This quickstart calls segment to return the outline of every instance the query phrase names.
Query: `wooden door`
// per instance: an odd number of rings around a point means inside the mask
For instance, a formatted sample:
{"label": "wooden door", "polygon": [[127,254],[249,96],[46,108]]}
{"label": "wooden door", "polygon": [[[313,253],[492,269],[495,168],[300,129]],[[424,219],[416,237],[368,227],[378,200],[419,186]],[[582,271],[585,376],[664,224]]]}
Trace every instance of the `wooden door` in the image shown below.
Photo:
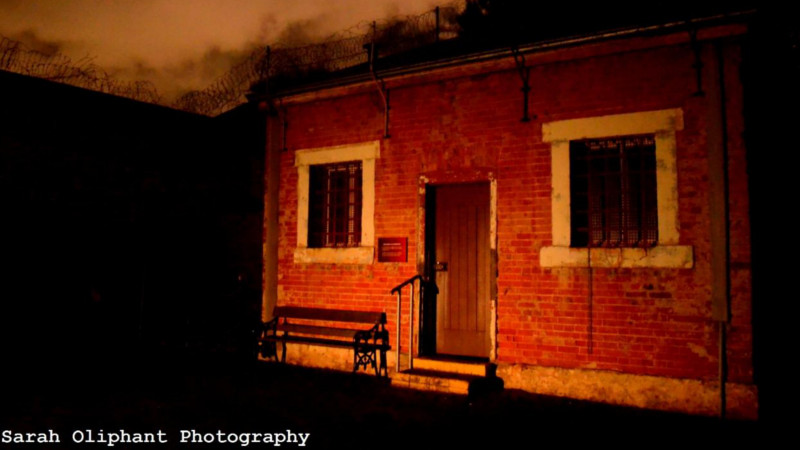
{"label": "wooden door", "polygon": [[435,250],[435,280],[439,290],[437,301],[436,353],[464,356],[488,357],[490,345],[489,334],[490,306],[490,255],[489,208],[490,196],[488,183],[478,184],[451,185],[436,187]]}

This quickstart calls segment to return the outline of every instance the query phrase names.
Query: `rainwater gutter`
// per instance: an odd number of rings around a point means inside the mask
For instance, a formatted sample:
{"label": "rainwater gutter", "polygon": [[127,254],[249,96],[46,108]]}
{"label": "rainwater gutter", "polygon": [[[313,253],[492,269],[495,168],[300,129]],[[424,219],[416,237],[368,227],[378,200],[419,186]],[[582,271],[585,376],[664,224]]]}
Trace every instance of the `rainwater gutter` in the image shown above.
{"label": "rainwater gutter", "polygon": [[[384,108],[384,138],[390,138],[389,129],[389,112],[390,108],[389,103],[389,92],[386,88],[384,80],[380,77],[378,75],[375,69],[374,62],[377,56],[376,51],[376,45],[373,37],[373,40],[369,45],[369,53],[368,57],[369,61],[369,69],[370,73],[383,102]],[[375,30],[375,24],[373,21],[373,30]],[[376,33],[373,31],[373,35]]]}
{"label": "rainwater gutter", "polygon": [[[724,270],[723,281],[716,283],[721,295],[717,305],[712,305],[714,317],[718,321],[719,335],[719,347],[718,368],[720,404],[720,418],[724,420],[726,416],[727,348],[727,327],[730,320],[730,299],[731,295],[730,266],[731,257],[730,250],[729,186],[727,122],[727,107],[725,83],[725,69],[723,49],[720,43],[715,43],[712,48],[712,54],[715,59],[718,86],[716,95],[720,96],[717,103],[720,137],[721,165],[719,161],[716,168],[722,172],[717,183],[723,184],[716,189],[723,191],[715,193],[722,198],[722,203],[719,207],[722,211],[717,228],[721,228],[722,235],[716,237],[724,243],[724,252],[716,257],[724,259],[718,270]],[[712,241],[714,231],[712,228]]]}
{"label": "rainwater gutter", "polygon": [[[373,81],[375,78],[386,79],[467,64],[483,62],[506,58],[513,55],[509,45],[502,48],[440,59],[376,71],[371,66],[369,73],[348,76],[310,84],[296,88],[285,89],[274,93],[273,98],[282,97],[289,97],[306,93]],[[519,54],[535,53],[566,48],[644,34],[664,34],[683,30],[689,27],[695,27],[706,25],[722,24],[748,18],[755,14],[756,10],[749,10],[740,12],[672,22],[657,25],[620,29],[595,34],[571,37],[522,45],[514,47]]]}
{"label": "rainwater gutter", "polygon": [[702,50],[698,49],[707,63],[702,66],[707,68],[707,87],[695,93],[696,96],[705,98],[706,112],[706,144],[708,155],[708,186],[710,265],[711,273],[710,286],[711,320],[716,324],[718,331],[718,353],[719,418],[724,420],[726,416],[727,348],[727,328],[730,321],[730,306],[731,292],[730,269],[731,265],[730,238],[728,152],[729,152],[726,89],[724,48],[722,42],[716,41],[707,46]]}

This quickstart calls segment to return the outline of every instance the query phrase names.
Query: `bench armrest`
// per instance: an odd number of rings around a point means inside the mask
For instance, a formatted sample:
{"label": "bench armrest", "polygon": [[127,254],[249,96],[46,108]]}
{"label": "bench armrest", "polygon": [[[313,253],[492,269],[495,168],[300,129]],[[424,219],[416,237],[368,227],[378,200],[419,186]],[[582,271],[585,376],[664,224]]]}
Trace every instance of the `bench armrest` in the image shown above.
{"label": "bench armrest", "polygon": [[277,336],[277,328],[279,317],[276,317],[267,322],[262,322],[262,328],[260,334],[265,334],[273,336]]}
{"label": "bench armrest", "polygon": [[379,323],[368,330],[357,331],[354,336],[354,341],[358,344],[369,344],[371,340],[373,345],[378,345],[380,340],[380,345],[384,346],[388,345],[388,332],[382,329]]}

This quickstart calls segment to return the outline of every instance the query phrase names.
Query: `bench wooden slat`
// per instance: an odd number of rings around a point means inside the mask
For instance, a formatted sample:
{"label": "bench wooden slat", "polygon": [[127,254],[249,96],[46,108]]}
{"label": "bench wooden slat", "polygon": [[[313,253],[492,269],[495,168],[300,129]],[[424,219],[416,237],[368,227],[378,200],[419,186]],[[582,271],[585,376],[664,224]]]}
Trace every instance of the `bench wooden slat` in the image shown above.
{"label": "bench wooden slat", "polygon": [[[346,346],[344,341],[332,339],[309,337],[304,336],[302,337],[289,335],[291,336],[286,336],[285,342],[290,343],[301,343],[327,346],[332,347],[338,347],[353,348],[352,343]],[[390,350],[391,346],[387,344],[377,343],[366,343],[365,346],[370,348],[374,348],[380,350]],[[267,336],[260,339],[263,341],[284,342],[284,336]]]}
{"label": "bench wooden slat", "polygon": [[273,316],[289,318],[340,322],[359,323],[386,323],[385,313],[381,312],[373,312],[342,310],[319,308],[311,308],[287,306],[276,306],[274,310]]}
{"label": "bench wooden slat", "polygon": [[291,333],[328,336],[335,336],[352,339],[359,330],[354,330],[338,328],[293,324],[277,324],[276,329],[280,332],[285,331]]}

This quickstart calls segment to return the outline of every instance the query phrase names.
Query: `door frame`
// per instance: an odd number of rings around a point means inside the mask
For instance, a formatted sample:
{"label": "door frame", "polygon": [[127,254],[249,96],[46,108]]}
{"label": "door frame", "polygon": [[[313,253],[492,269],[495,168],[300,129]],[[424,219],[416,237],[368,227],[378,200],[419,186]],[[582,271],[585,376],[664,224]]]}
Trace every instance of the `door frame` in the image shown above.
{"label": "door frame", "polygon": [[[418,192],[417,243],[417,271],[430,280],[433,275],[433,264],[436,262],[431,259],[434,249],[430,240],[434,235],[435,229],[430,232],[425,231],[430,227],[435,216],[435,200],[434,189],[438,186],[483,183],[489,183],[489,250],[490,254],[489,301],[489,331],[490,337],[489,360],[493,362],[497,357],[497,259],[497,181],[492,170],[473,169],[466,174],[447,172],[428,173],[420,176],[418,183]],[[433,341],[433,352],[430,347],[431,337],[436,338],[435,320],[432,328],[423,324],[424,318],[421,300],[416,307],[415,335],[418,345],[414,352],[422,356],[435,356],[435,341]]]}

